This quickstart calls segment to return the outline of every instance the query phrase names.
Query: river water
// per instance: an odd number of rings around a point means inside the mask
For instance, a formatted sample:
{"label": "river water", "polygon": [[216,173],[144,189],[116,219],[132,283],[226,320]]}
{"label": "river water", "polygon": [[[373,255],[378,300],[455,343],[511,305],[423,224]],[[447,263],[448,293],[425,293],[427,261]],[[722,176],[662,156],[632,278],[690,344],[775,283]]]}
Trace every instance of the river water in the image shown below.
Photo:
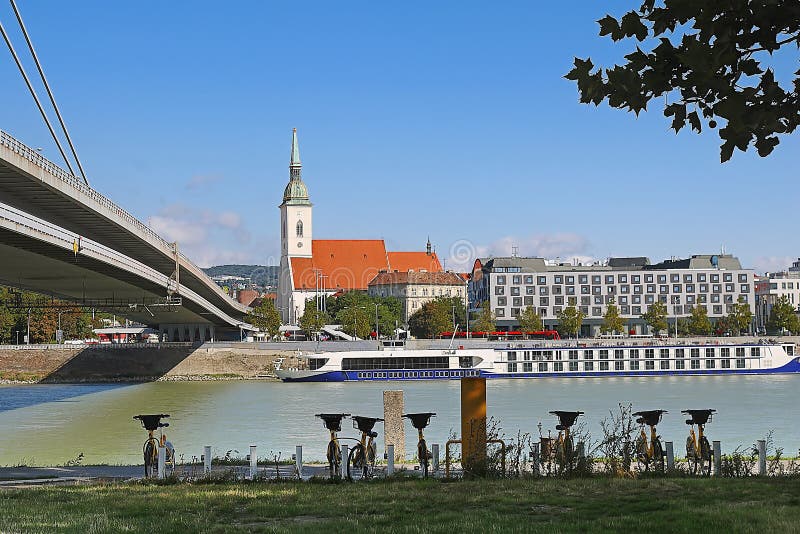
{"label": "river water", "polygon": [[[280,452],[284,458],[293,453],[296,445],[303,444],[305,460],[323,460],[328,436],[320,420],[312,415],[324,411],[382,417],[382,390],[403,389],[406,411],[433,411],[438,413],[425,433],[429,443],[444,444],[453,429],[459,433],[460,382],[454,381],[375,383],[323,383],[297,384],[262,381],[222,381],[218,382],[157,382],[140,384],[22,385],[0,386],[0,465],[60,465],[83,453],[83,463],[133,464],[141,461],[141,444],[147,434],[131,416],[141,413],[170,413],[168,436],[186,460],[201,454],[204,445],[211,445],[215,456],[238,450],[243,457],[251,444],[257,445],[259,458]],[[600,421],[621,403],[631,403],[635,409],[669,409],[658,429],[665,440],[674,440],[678,454],[688,432],[680,409],[716,408],[718,413],[706,428],[711,440],[722,440],[723,451],[731,451],[739,445],[750,445],[773,429],[776,445],[795,455],[800,447],[800,429],[795,425],[800,397],[800,375],[744,376],[487,380],[488,415],[495,417],[508,437],[516,436],[518,429],[538,436],[537,423],[541,421],[545,429],[556,426],[549,410],[580,410],[586,412],[585,422],[594,440],[602,437]],[[410,423],[406,425],[406,452],[415,450],[416,434]],[[342,436],[357,435],[345,421]],[[383,446],[383,427],[378,425],[379,446]]]}

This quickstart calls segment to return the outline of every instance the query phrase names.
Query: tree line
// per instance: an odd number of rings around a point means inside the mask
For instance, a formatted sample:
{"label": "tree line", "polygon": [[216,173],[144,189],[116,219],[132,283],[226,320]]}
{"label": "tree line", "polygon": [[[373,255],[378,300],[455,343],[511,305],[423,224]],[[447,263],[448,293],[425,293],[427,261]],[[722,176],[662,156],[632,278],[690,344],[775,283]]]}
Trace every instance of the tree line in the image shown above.
{"label": "tree line", "polygon": [[[0,286],[0,343],[7,344],[23,343],[30,323],[30,343],[56,343],[59,318],[64,340],[94,338],[93,329],[102,326],[102,319],[109,314],[92,313],[92,311],[57,299],[52,299],[32,292]],[[26,304],[38,303],[34,306],[26,307]]]}

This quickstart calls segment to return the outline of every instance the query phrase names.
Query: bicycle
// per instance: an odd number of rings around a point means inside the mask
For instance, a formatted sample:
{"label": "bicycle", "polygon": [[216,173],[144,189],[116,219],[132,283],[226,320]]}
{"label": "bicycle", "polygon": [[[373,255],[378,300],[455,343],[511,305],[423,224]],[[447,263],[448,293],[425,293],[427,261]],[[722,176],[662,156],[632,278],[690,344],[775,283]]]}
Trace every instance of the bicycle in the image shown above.
{"label": "bicycle", "polygon": [[326,454],[328,462],[330,479],[340,479],[342,474],[341,468],[342,456],[337,433],[341,431],[341,422],[344,417],[350,416],[350,414],[340,413],[322,413],[315,415],[323,420],[325,427],[330,431],[330,440],[328,444]]}
{"label": "bicycle", "polygon": [[162,430],[158,439],[154,437],[153,433],[158,429],[168,427],[170,423],[162,423],[160,419],[171,417],[167,414],[153,414],[149,415],[138,415],[133,417],[133,419],[139,420],[141,424],[148,432],[148,437],[143,446],[143,450],[145,477],[151,477],[157,475],[158,463],[158,451],[160,446],[166,448],[166,455],[165,470],[170,473],[175,471],[175,450],[171,442],[167,441],[167,437]]}
{"label": "bicycle", "polygon": [[429,471],[429,463],[432,456],[431,452],[427,449],[427,445],[424,436],[423,432],[429,423],[431,418],[437,413],[427,412],[415,413],[403,414],[402,417],[410,419],[413,425],[418,431],[418,439],[417,452],[423,477],[427,479]]}
{"label": "bicycle", "polygon": [[[665,472],[665,465],[664,452],[660,437],[657,434],[656,426],[661,420],[664,413],[669,413],[665,410],[651,410],[635,412],[632,415],[637,417],[636,422],[640,424],[640,435],[636,442],[636,454],[638,462],[642,465],[645,472],[648,472],[652,466],[655,471],[661,473]],[[649,440],[644,428],[645,424],[650,427],[650,436]]]}
{"label": "bicycle", "polygon": [[349,457],[347,463],[347,478],[352,481],[355,474],[360,474],[361,479],[369,479],[374,475],[376,455],[376,450],[375,439],[378,434],[372,430],[376,422],[381,421],[385,419],[360,416],[352,416],[353,422],[353,427],[357,429],[361,432],[361,437],[358,443],[349,453]]}
{"label": "bicycle", "polygon": [[[685,421],[687,425],[690,425],[690,433],[686,441],[687,461],[691,463],[691,473],[706,476],[710,476],[713,456],[713,452],[708,440],[704,434],[704,428],[706,424],[712,420],[712,415],[717,411],[713,409],[702,409],[700,410],[682,410],[681,413],[689,415],[691,418]],[[699,432],[695,433],[694,425],[696,424]]]}
{"label": "bicycle", "polygon": [[551,438],[549,430],[547,439],[541,435],[541,424],[539,425],[540,439],[540,455],[542,459],[542,463],[548,462],[548,472],[552,472],[554,464],[558,473],[565,471],[569,472],[574,468],[575,454],[574,444],[570,429],[575,423],[578,417],[585,413],[581,411],[550,411],[549,413],[558,417],[560,423],[555,427],[559,432],[556,438]]}

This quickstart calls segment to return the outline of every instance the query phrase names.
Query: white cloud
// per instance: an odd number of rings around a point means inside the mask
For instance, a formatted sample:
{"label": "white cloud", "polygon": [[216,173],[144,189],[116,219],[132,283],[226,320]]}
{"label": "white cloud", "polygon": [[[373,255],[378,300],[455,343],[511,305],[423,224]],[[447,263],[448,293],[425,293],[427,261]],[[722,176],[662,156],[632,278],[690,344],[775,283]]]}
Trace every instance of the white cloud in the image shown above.
{"label": "white cloud", "polygon": [[477,244],[465,239],[454,242],[449,249],[449,254],[446,260],[448,269],[463,271],[469,271],[475,259],[479,257],[506,256],[511,256],[516,246],[516,255],[523,257],[542,257],[548,259],[558,259],[564,262],[588,262],[595,261],[595,257],[589,254],[591,246],[586,237],[572,233],[557,233],[555,234],[536,234],[524,237],[512,236],[506,236],[487,244]]}
{"label": "white cloud", "polygon": [[784,271],[789,268],[796,259],[795,257],[787,256],[769,256],[767,257],[757,257],[753,262],[753,267],[755,271],[759,273]]}
{"label": "white cloud", "polygon": [[238,213],[228,211],[218,212],[207,209],[198,209],[182,204],[174,204],[165,207],[148,219],[148,223],[153,230],[169,242],[177,241],[182,253],[196,264],[203,267],[228,263],[261,263],[270,251],[260,250],[258,245],[253,246],[251,233],[245,228]]}

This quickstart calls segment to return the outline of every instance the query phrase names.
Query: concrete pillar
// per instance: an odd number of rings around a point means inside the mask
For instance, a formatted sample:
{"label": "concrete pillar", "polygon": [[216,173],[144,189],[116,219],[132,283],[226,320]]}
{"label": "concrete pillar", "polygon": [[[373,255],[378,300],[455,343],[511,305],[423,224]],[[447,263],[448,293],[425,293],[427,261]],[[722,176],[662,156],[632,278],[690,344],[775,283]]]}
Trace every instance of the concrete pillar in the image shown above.
{"label": "concrete pillar", "polygon": [[469,472],[480,476],[486,472],[486,422],[486,378],[461,378],[461,416],[462,462],[465,472]]}
{"label": "concrete pillar", "polygon": [[758,473],[760,476],[764,476],[767,474],[766,459],[766,440],[757,440],[758,458]]}
{"label": "concrete pillar", "polygon": [[296,448],[295,459],[295,463],[299,479],[302,479],[303,475],[302,466],[303,468],[302,451],[302,445],[297,445]]}
{"label": "concrete pillar", "polygon": [[675,466],[674,451],[674,446],[672,441],[665,442],[666,450],[666,461],[667,465],[666,466],[668,471],[672,471]]}
{"label": "concrete pillar", "polygon": [[251,445],[250,448],[249,461],[250,459],[250,476],[251,480],[254,479],[257,473],[257,445]]}
{"label": "concrete pillar", "polygon": [[714,476],[721,476],[721,441],[712,441],[713,457],[713,466]]}
{"label": "concrete pillar", "polygon": [[157,471],[159,479],[164,479],[166,475],[166,448],[160,445],[158,448],[158,471]]}
{"label": "concrete pillar", "polygon": [[390,476],[394,474],[395,460],[395,447],[392,443],[387,446],[387,476]]}
{"label": "concrete pillar", "polygon": [[347,472],[347,467],[349,455],[349,447],[346,443],[341,446],[341,456],[342,460],[341,461],[340,470],[341,476],[346,476]]}
{"label": "concrete pillar", "polygon": [[439,444],[432,444],[431,448],[432,460],[432,471],[434,472],[438,471],[439,467]]}
{"label": "concrete pillar", "polygon": [[383,391],[384,409],[384,430],[385,434],[384,439],[388,452],[388,446],[393,444],[394,455],[391,459],[402,462],[405,456],[405,447],[404,424],[402,416],[404,409],[404,399],[402,390]]}
{"label": "concrete pillar", "polygon": [[212,450],[211,446],[205,446],[204,449],[203,462],[204,460],[204,474],[208,476],[211,472],[212,464],[211,465],[212,459],[212,454],[211,450]]}

